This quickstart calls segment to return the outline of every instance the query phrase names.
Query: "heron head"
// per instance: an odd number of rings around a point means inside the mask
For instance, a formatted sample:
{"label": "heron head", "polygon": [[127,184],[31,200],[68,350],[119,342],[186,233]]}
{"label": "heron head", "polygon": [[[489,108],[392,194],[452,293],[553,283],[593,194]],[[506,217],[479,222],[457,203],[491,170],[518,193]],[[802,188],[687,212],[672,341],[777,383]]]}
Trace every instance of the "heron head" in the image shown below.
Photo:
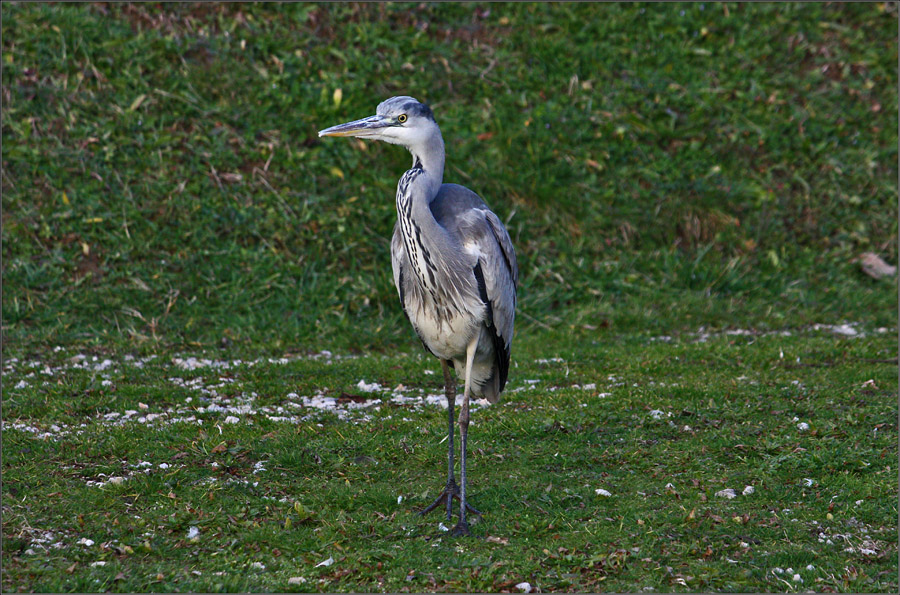
{"label": "heron head", "polygon": [[375,115],[324,129],[318,132],[319,136],[355,137],[372,139],[405,146],[410,148],[423,144],[436,133],[440,134],[432,111],[428,105],[408,96],[397,96],[386,100],[378,105]]}

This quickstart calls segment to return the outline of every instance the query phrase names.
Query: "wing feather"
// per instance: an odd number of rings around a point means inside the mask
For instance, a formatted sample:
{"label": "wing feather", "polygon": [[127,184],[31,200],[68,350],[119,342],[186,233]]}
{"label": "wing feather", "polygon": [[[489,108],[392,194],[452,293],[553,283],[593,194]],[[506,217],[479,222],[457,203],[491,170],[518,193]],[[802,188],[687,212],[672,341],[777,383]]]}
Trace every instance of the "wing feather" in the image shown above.
{"label": "wing feather", "polygon": [[517,298],[518,268],[515,252],[506,228],[478,195],[462,186],[445,183],[430,207],[437,221],[455,237],[467,252],[477,257],[475,276],[479,286],[479,290],[490,314],[489,329],[493,336],[501,391],[507,377]]}

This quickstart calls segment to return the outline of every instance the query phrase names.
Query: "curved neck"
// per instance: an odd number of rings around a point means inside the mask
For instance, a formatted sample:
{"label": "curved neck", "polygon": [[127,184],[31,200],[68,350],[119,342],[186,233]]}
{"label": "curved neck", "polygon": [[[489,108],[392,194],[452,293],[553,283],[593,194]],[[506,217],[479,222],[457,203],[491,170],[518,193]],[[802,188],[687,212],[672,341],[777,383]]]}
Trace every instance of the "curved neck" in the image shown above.
{"label": "curved neck", "polygon": [[442,182],[444,159],[444,145],[439,132],[430,135],[422,142],[408,147],[413,157],[413,167],[405,172],[398,183],[396,204],[397,208],[399,234],[411,266],[411,271],[419,286],[426,289],[437,290],[436,280],[438,271],[435,254],[452,253],[446,249],[452,243],[452,239],[447,232],[434,218],[430,205],[439,192]]}
{"label": "curved neck", "polygon": [[413,160],[412,169],[423,169],[423,174],[419,176],[420,183],[424,182],[428,189],[423,193],[427,198],[427,202],[431,201],[437,193],[442,183],[445,158],[445,152],[444,143],[439,130],[435,125],[435,131],[420,143],[409,147]]}

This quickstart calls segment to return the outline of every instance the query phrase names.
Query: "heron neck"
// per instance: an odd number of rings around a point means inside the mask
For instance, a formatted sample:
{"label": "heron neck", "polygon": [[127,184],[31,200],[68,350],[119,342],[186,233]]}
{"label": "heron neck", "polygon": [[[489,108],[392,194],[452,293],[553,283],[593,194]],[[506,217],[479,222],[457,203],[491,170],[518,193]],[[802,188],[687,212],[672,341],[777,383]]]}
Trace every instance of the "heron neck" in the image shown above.
{"label": "heron neck", "polygon": [[445,158],[444,144],[439,131],[431,137],[422,144],[409,148],[413,158],[412,169],[422,169],[424,173],[421,177],[428,187],[424,194],[430,202],[437,194],[442,182]]}
{"label": "heron neck", "polygon": [[445,229],[436,221],[430,207],[431,203],[437,195],[441,187],[444,162],[444,145],[439,133],[430,136],[427,141],[409,148],[413,158],[413,165],[398,181],[397,210],[400,231],[406,251],[417,277],[422,283],[428,267],[428,254],[440,252],[439,247],[447,245],[450,240]]}

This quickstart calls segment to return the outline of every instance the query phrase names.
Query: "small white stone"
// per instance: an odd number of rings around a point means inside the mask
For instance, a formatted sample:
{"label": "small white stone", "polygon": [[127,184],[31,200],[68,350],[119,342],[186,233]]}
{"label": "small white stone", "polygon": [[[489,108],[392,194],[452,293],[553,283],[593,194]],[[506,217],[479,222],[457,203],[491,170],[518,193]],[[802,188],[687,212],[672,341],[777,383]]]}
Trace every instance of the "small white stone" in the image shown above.
{"label": "small white stone", "polygon": [[783,574],[785,570],[779,567],[776,567],[771,571],[775,574]]}
{"label": "small white stone", "polygon": [[397,503],[398,505],[402,502],[403,498],[402,494],[397,497]]}
{"label": "small white stone", "polygon": [[736,497],[735,489],[728,488],[715,493],[715,497],[721,497],[729,499],[732,499]]}
{"label": "small white stone", "polygon": [[516,588],[523,592],[527,593],[531,593],[532,591],[532,586],[530,583],[526,582],[523,582],[516,584]]}
{"label": "small white stone", "polygon": [[798,574],[794,574],[792,579],[794,582],[798,582],[802,583],[803,581],[802,577]]}
{"label": "small white stone", "polygon": [[293,585],[297,585],[302,584],[306,582],[306,579],[303,577],[292,577],[288,579],[288,584]]}
{"label": "small white stone", "polygon": [[810,564],[808,566],[807,564],[806,570],[810,571],[814,571],[815,569],[814,565]]}
{"label": "small white stone", "polygon": [[190,526],[188,531],[187,538],[189,540],[193,540],[198,539],[199,535],[199,529],[195,526]]}
{"label": "small white stone", "polygon": [[266,566],[260,562],[256,561],[251,564],[251,567],[256,569],[265,570]]}
{"label": "small white stone", "polygon": [[803,478],[803,483],[805,487],[812,487],[815,483],[814,479],[808,478]]}
{"label": "small white stone", "polygon": [[612,494],[608,491],[602,488],[599,488],[595,489],[595,494],[605,497],[611,497]]}
{"label": "small white stone", "polygon": [[169,464],[165,463],[160,463],[159,466],[160,469],[164,469],[164,470],[169,468]]}
{"label": "small white stone", "polygon": [[88,547],[93,546],[95,542],[93,540],[86,538],[81,538],[77,543],[80,545],[84,545]]}
{"label": "small white stone", "polygon": [[741,494],[745,496],[753,494],[755,492],[755,488],[753,486],[747,485],[743,490]]}
{"label": "small white stone", "polygon": [[232,416],[227,416],[224,421],[224,423],[231,424],[235,424],[239,422],[240,421],[238,417]]}
{"label": "small white stone", "polygon": [[862,500],[857,500],[855,503],[856,506],[863,504],[864,500],[860,499]]}
{"label": "small white stone", "polygon": [[125,480],[125,478],[120,476],[116,476],[114,477],[110,477],[108,481],[108,483],[110,483],[114,485],[121,485]]}
{"label": "small white stone", "polygon": [[438,529],[443,532],[445,532],[449,531],[449,528],[447,527],[441,522],[442,523],[439,523]]}
{"label": "small white stone", "polygon": [[799,431],[805,431],[809,429],[810,427],[808,423],[804,422],[797,423],[797,427]]}

